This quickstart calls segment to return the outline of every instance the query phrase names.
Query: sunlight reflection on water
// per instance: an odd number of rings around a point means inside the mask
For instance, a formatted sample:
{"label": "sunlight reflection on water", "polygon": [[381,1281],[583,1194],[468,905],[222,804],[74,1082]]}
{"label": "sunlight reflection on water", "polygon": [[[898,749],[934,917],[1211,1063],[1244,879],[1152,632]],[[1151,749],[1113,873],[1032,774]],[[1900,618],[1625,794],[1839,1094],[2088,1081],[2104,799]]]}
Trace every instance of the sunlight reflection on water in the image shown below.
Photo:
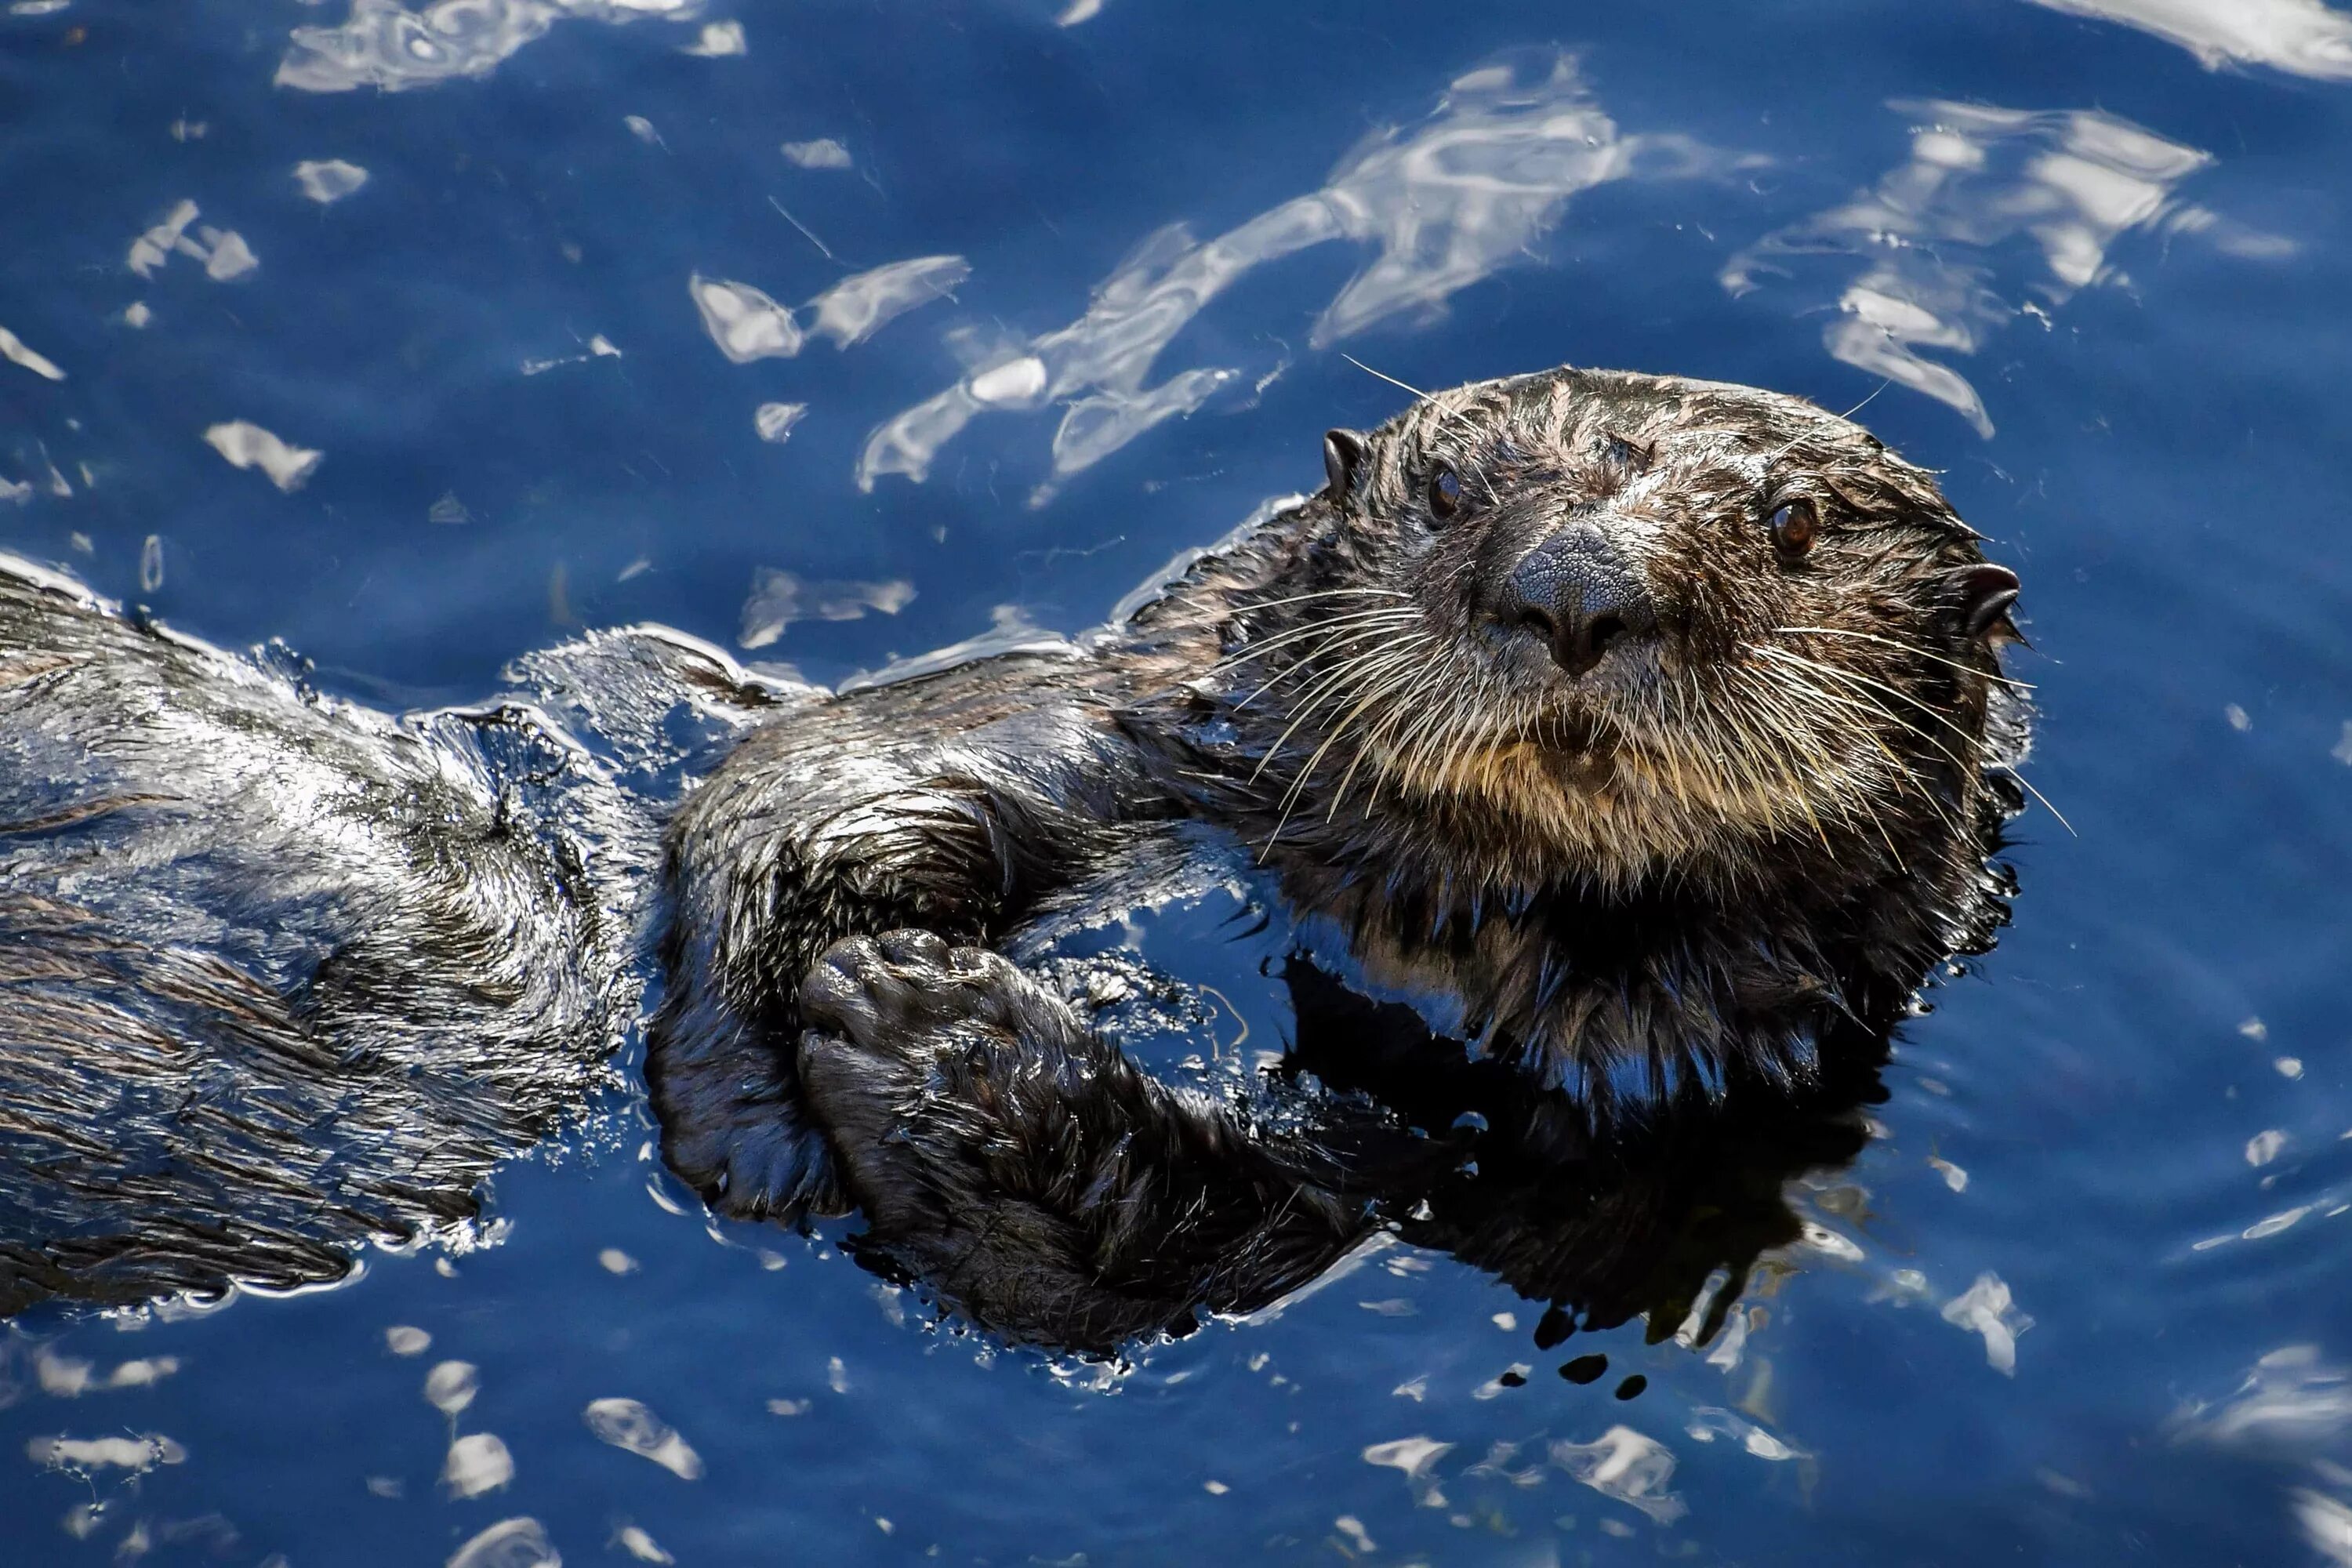
{"label": "sunlight reflection on water", "polygon": [[[858,1269],[841,1239],[718,1225],[656,1163],[635,1069],[593,1125],[497,1173],[489,1222],[366,1264],[337,1289],[24,1318],[0,1343],[0,1556],[30,1562],[452,1563],[960,1560],[1371,1557],[1442,1562],[1956,1560],[2352,1563],[2352,1421],[2341,1313],[2352,1169],[2341,1032],[2352,677],[2341,504],[2352,15],[2319,0],[2053,0],[1974,8],[1696,6],[1671,30],[1632,10],[1239,7],[1015,0],[940,12],[613,0],[341,0],[256,17],[18,0],[0,18],[12,244],[0,256],[0,520],[7,543],[234,647],[289,634],[326,692],[398,708],[476,700],[564,623],[668,622],[828,672],[923,669],[923,649],[1036,646],[1094,619],[1150,566],[1317,476],[1316,437],[1402,403],[1337,351],[1423,384],[1577,359],[1769,383],[1849,407],[1933,468],[2028,580],[2048,784],[2084,837],[2028,843],[2018,928],[1909,1032],[1852,1162],[1785,1184],[1794,1235],[1663,1321],[1569,1329],[1475,1268],[1386,1239],[1273,1308],[1105,1364],[1005,1351]],[[1284,1038],[1289,1015],[1265,963],[1211,900],[1107,936],[1215,991],[1222,1032],[1170,1045],[1206,1082]],[[629,730],[612,765],[659,775],[674,738]]]}

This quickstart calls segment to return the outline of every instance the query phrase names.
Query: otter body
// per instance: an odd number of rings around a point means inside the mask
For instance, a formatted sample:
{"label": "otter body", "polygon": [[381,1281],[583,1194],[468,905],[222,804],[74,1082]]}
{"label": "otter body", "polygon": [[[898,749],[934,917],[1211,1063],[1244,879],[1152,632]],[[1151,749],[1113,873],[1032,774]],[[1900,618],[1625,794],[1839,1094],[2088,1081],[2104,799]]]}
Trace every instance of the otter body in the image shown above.
{"label": "otter body", "polygon": [[[1582,1159],[1593,1133],[1683,1102],[1805,1085],[1834,1042],[1867,1055],[1940,957],[1987,941],[2003,890],[1985,856],[2016,797],[2003,773],[2022,735],[1996,658],[2017,580],[1984,558],[1930,480],[1855,426],[1784,396],[1703,383],[1570,370],[1441,393],[1371,435],[1331,434],[1326,489],[1198,562],[1142,606],[1062,658],[1024,655],[838,697],[751,734],[682,808],[667,832],[668,994],[650,1030],[649,1072],[672,1165],[724,1212],[748,1217],[859,1206],[881,1251],[991,1321],[1025,1323],[1058,1310],[1024,1295],[1050,1279],[1093,1317],[1056,1340],[1184,1321],[1192,1306],[1245,1306],[1318,1267],[1427,1173],[1395,1183],[1310,1134],[1266,1139],[1140,1079],[1032,977],[985,952],[1059,888],[1173,820],[1205,824],[1251,849],[1306,926],[1332,931],[1364,984],[1422,1002],[1433,1022],[1566,1107],[1534,1119],[1538,1142]],[[1016,1240],[1003,1216],[1016,1194],[1038,1211]]]}
{"label": "otter body", "polygon": [[[1326,437],[1326,487],[1197,558],[1126,616],[1086,637],[831,696],[787,693],[772,716],[723,659],[663,675],[744,731],[662,829],[656,944],[664,994],[648,1028],[647,1076],[671,1167],[735,1218],[864,1210],[866,1256],[1013,1335],[1090,1348],[1272,1299],[1385,1223],[1501,1269],[1526,1291],[1602,1312],[1625,1277],[1594,1275],[1595,1225],[1655,1233],[1599,1250],[1655,1264],[1710,1183],[1706,1128],[1853,1089],[1937,959],[1984,945],[2005,913],[1994,848],[2023,728],[1997,662],[2016,579],[1985,560],[1927,475],[1814,406],[1746,387],[1563,370],[1426,396],[1379,431]],[[542,1130],[581,1081],[536,1064],[593,1065],[635,988],[609,940],[656,808],[601,776],[565,806],[625,824],[603,892],[480,783],[455,811],[415,796],[419,837],[357,881],[440,897],[400,905],[423,928],[379,955],[365,910],[325,950],[383,1005],[354,1021],[287,1004],[288,1026],[351,1066],[354,1040],[425,1041],[464,1011],[400,1013],[401,986],[470,985],[489,960],[448,938],[483,912],[465,900],[497,868],[503,920],[541,934],[507,956],[516,996],[569,984],[591,1002],[563,1012],[494,991],[473,1005],[515,1024],[477,1052],[518,1142]],[[1029,963],[1023,932],[1153,857],[1223,854],[1247,863],[1297,921],[1297,1079],[1223,1104],[1142,1074]],[[320,823],[404,821],[405,784],[354,716],[319,713],[322,748],[288,713],[259,727],[327,772],[380,781],[320,818],[247,800],[278,828],[226,874],[257,889]],[[308,997],[325,962],[260,973],[222,938],[205,950],[274,998]],[[221,671],[167,663],[141,679],[174,703]],[[487,1156],[439,1170],[440,1212],[461,1213]],[[1473,1112],[1486,1127],[1474,1183],[1442,1119]],[[164,1179],[133,1234],[206,1201]],[[346,1230],[413,1232],[416,1214],[359,1207]],[[107,619],[99,668],[131,666],[134,630]],[[151,759],[108,798],[160,795]],[[25,1078],[37,1051],[0,1042],[0,1069]],[[34,756],[20,771],[54,779],[64,760]],[[344,1103],[383,1099],[362,1075]]]}

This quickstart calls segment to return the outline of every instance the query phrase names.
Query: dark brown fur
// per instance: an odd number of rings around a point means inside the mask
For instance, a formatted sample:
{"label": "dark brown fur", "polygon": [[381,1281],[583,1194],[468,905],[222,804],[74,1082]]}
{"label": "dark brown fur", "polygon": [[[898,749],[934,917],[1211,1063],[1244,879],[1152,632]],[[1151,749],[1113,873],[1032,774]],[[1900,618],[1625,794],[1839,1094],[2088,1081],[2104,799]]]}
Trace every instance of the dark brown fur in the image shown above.
{"label": "dark brown fur", "polygon": [[[1808,404],[1738,387],[1564,370],[1446,392],[1332,449],[1336,482],[1192,560],[1135,609],[1087,637],[831,695],[761,685],[712,651],[660,632],[600,634],[519,663],[509,700],[395,720],[319,696],[281,650],[242,658],[173,635],[22,563],[0,570],[0,1313],[54,1294],[93,1301],[336,1278],[364,1239],[460,1236],[490,1167],[581,1114],[635,1010],[651,929],[664,982],[646,1066],[668,1161],[725,1215],[780,1218],[862,1207],[861,1253],[1015,1337],[1095,1349],[1276,1298],[1384,1226],[1469,1259],[1593,1322],[1665,1313],[1794,1233],[1780,1183],[1852,1152],[1885,1037],[1939,958],[1985,945],[2006,911],[1994,849],[2024,731],[1997,663],[2003,584],[1925,473]],[[1216,865],[1258,887],[1291,923],[1296,1037],[1286,1068],[1224,1100],[1155,1081],[1054,986],[1041,953],[1056,922],[1164,896],[1185,868]],[[1608,641],[1529,632],[1528,570],[1572,538],[1631,616]],[[1796,497],[1820,522],[1810,553],[1777,549],[1771,518]],[[672,813],[677,783],[726,742],[732,750]]]}
{"label": "dark brown fur", "polygon": [[[722,733],[767,697],[709,652],[663,633],[605,633],[523,662],[513,700],[394,720],[320,697],[282,651],[244,659],[121,614],[64,578],[0,559],[0,1315],[53,1295],[113,1304],[240,1283],[288,1289],[342,1276],[361,1242],[464,1239],[493,1164],[582,1117],[593,1093],[618,1081],[609,1061],[637,996],[637,904],[653,862],[659,816],[642,791],[665,724],[706,717]],[[600,747],[583,748],[552,715],[598,719]]]}
{"label": "dark brown fur", "polygon": [[[873,1225],[868,1245],[992,1323],[1083,1344],[1265,1300],[1431,1189],[1430,1156],[1370,1159],[1360,1121],[1265,1138],[1141,1079],[1033,977],[987,954],[1057,892],[1180,820],[1205,825],[1251,848],[1306,930],[1335,932],[1343,965],[1570,1107],[1531,1118],[1537,1150],[1583,1162],[1591,1134],[1723,1098],[1808,1090],[1832,1046],[1866,1061],[1937,959],[1989,942],[2004,886],[1986,858],[2010,811],[2023,715],[1996,662],[2006,596],[1931,479],[1855,426],[1788,397],[1706,384],[1566,370],[1427,397],[1369,438],[1340,443],[1331,487],[1195,562],[1139,611],[1062,654],[1014,656],[837,697],[753,732],[677,816],[668,836],[667,996],[652,1030],[651,1075],[673,1164],[728,1214],[783,1216],[856,1204]],[[1566,527],[1585,526],[1643,577],[1656,627],[1572,678],[1494,612],[1497,583]],[[1820,537],[1799,560],[1776,549],[1767,521],[1795,499],[1811,507]],[[1441,462],[1461,478],[1461,512],[1440,522],[1429,490]]]}

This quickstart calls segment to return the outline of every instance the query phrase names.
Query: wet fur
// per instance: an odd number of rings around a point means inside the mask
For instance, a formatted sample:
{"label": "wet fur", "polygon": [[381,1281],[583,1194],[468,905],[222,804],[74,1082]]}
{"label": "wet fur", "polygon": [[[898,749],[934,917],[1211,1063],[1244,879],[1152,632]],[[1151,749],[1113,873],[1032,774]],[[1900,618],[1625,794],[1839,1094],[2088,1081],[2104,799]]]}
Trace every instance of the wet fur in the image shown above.
{"label": "wet fur", "polygon": [[[317,696],[287,658],[242,658],[124,616],[64,578],[0,560],[0,1313],[53,1295],[112,1304],[243,1283],[286,1289],[341,1277],[359,1242],[461,1236],[492,1164],[581,1116],[634,1012],[637,909],[653,861],[659,817],[626,777],[645,732],[672,708],[740,713],[765,699],[701,649],[663,635],[609,634],[530,660],[516,700],[397,721]],[[593,756],[531,700],[596,702],[618,745]]]}
{"label": "wet fur", "polygon": [[[1289,506],[1191,563],[1130,614],[1085,638],[830,696],[762,687],[711,651],[653,632],[597,637],[523,661],[513,701],[396,721],[316,696],[282,654],[241,658],[169,635],[29,567],[0,578],[0,1311],[53,1294],[99,1300],[336,1278],[361,1240],[448,1235],[475,1213],[484,1173],[580,1113],[635,1009],[648,918],[663,984],[646,1064],[667,1162],[725,1215],[776,1218],[863,1208],[862,1254],[1015,1337],[1092,1349],[1275,1300],[1389,1226],[1605,1321],[1675,1301],[1790,1234],[1781,1181],[1851,1152],[1884,1040],[1937,959],[1984,946],[2006,913],[1995,848],[2024,723],[1954,576],[1982,558],[1927,475],[1820,409],[1743,387],[1561,371],[1440,394],[1371,435],[1349,487]],[[1036,923],[1118,885],[1118,868],[1209,849],[1238,846],[1299,921],[1297,1070],[1231,1104],[1155,1082],[1033,964]],[[1582,507],[1641,539],[1671,634],[1570,690],[1480,620],[1480,587],[1558,518]],[[1759,531],[1776,497],[1816,500],[1824,537],[1800,570],[1776,560]],[[1433,528],[1426,476],[1442,458],[1468,482],[1471,525]],[[731,741],[726,758],[670,812],[668,779]]]}
{"label": "wet fur", "polygon": [[[651,1064],[672,1163],[724,1212],[748,1217],[859,1206],[873,1226],[866,1247],[1000,1328],[1077,1344],[1262,1300],[1428,1194],[1431,1155],[1368,1162],[1360,1121],[1253,1139],[1228,1110],[1153,1091],[1034,977],[984,958],[1040,904],[1139,834],[1174,818],[1206,824],[1252,847],[1307,928],[1331,931],[1364,986],[1437,1001],[1440,1021],[1581,1131],[1572,1149],[1538,1140],[1539,1169],[1733,1097],[1804,1097],[1874,1055],[1937,960],[1985,945],[2004,917],[2005,874],[1987,861],[2017,797],[2024,715],[1964,590],[1982,554],[1928,477],[1843,419],[1751,388],[1567,371],[1440,394],[1372,435],[1360,472],[1201,559],[1132,615],[1060,657],[1024,655],[838,697],[753,734],[672,822],[667,998],[651,1030]],[[1478,625],[1477,588],[1567,512],[1606,508],[1613,527],[1641,531],[1669,629],[1630,667],[1565,691]],[[1441,458],[1486,499],[1478,527],[1433,528],[1421,495]],[[1776,558],[1763,519],[1799,494],[1820,509],[1823,538],[1801,564]],[[1040,1178],[1035,1221],[1008,1226],[1001,1203],[1021,1171]],[[1055,1309],[1021,1284],[1092,1279]],[[1265,1257],[1253,1284],[1228,1261]],[[921,949],[907,927],[960,945]]]}

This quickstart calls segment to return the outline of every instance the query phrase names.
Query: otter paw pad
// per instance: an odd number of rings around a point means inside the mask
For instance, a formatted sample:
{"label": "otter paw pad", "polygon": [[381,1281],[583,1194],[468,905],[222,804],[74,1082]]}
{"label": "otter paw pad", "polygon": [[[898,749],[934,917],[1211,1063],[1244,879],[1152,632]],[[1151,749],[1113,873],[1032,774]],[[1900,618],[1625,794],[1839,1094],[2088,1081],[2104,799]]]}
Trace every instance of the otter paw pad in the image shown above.
{"label": "otter paw pad", "polygon": [[950,946],[931,932],[904,931],[838,942],[812,966],[801,994],[806,1030],[800,1044],[800,1071],[810,1105],[844,1152],[887,1138],[900,1142],[910,1121],[940,1120],[971,1130],[1008,1111],[1014,1084],[1055,1081],[1073,1057],[1088,1055],[1091,1043],[1065,1001],[998,954],[974,948]]}
{"label": "otter paw pad", "polygon": [[982,949],[951,946],[931,931],[905,931],[838,942],[814,963],[801,988],[801,1011],[810,1029],[840,1038],[874,1056],[910,1058],[928,1056],[940,1045],[988,1037],[1020,1037],[1036,1031],[1061,1037],[1072,1027],[1067,1006],[1006,960]]}
{"label": "otter paw pad", "polygon": [[907,931],[837,942],[814,964],[803,986],[799,1067],[804,1095],[862,1208],[885,1229],[938,1225],[929,1205],[946,1191],[986,1191],[987,1148],[1008,1139],[1019,1142],[1021,1118],[1054,1102],[1045,1087],[1058,1082],[1085,1037],[1065,1003],[999,955],[972,948],[953,948],[931,933]]}

